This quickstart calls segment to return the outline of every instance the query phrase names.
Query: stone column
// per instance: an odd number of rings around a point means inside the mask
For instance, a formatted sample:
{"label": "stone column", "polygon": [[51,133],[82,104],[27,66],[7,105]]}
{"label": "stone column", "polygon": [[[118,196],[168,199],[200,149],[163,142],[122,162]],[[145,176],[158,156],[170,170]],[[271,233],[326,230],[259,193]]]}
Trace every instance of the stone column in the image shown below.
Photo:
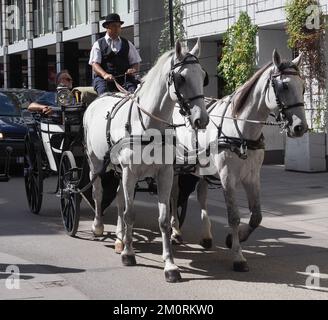
{"label": "stone column", "polygon": [[98,40],[99,36],[99,31],[100,11],[100,0],[90,0],[90,22],[92,29],[91,41],[91,45],[92,45]]}
{"label": "stone column", "polygon": [[3,35],[2,33],[3,43],[3,49],[4,55],[3,59],[4,75],[4,88],[8,88],[9,84],[9,61],[8,50],[9,38],[7,26],[7,17],[6,12],[7,2],[8,1],[5,0],[1,1],[2,11],[2,29]]}
{"label": "stone column", "polygon": [[134,0],[134,44],[137,50],[140,51],[140,11],[139,0]]}
{"label": "stone column", "polygon": [[28,42],[27,62],[28,66],[27,65],[28,71],[28,88],[30,89],[35,88],[35,58],[33,48],[34,29],[33,18],[33,0],[26,0],[26,38]]}
{"label": "stone column", "polygon": [[55,21],[56,43],[56,65],[57,73],[61,71],[64,67],[64,50],[62,32],[64,28],[64,19],[63,4],[63,0],[55,0]]}
{"label": "stone column", "polygon": [[[90,47],[91,49],[93,45],[99,38],[99,31],[100,11],[100,0],[90,0],[90,13],[91,13],[90,17],[90,21],[92,28],[91,43]],[[92,79],[94,76],[93,71],[92,73]]]}

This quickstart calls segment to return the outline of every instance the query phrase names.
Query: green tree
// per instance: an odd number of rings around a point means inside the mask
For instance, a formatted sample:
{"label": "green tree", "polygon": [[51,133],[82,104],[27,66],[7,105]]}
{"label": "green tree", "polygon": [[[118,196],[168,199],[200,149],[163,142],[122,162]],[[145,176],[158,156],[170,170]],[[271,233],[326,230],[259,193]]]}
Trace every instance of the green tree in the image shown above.
{"label": "green tree", "polygon": [[253,25],[250,18],[246,12],[242,12],[236,24],[229,28],[224,37],[223,43],[224,47],[223,48],[222,59],[218,67],[219,76],[222,76],[225,82],[225,94],[229,94],[236,90],[236,88],[243,84],[251,77],[255,70],[256,52],[256,37],[258,30],[258,26]]}
{"label": "green tree", "polygon": [[324,43],[325,28],[324,17],[320,9],[320,2],[316,0],[291,0],[286,4],[287,28],[287,33],[289,37],[288,42],[289,47],[303,53],[304,57],[303,62],[303,75],[306,81],[306,92],[309,100],[311,112],[311,127],[317,130],[322,130],[325,125],[324,123],[326,108],[327,89],[326,80],[325,48]]}
{"label": "green tree", "polygon": [[[185,29],[183,23],[184,13],[182,0],[173,0],[173,8],[174,24],[174,28],[175,40],[181,40],[185,39]],[[164,27],[163,27],[159,41],[159,49],[160,55],[171,49],[170,36],[170,32],[169,9],[169,0],[164,0],[165,18]]]}

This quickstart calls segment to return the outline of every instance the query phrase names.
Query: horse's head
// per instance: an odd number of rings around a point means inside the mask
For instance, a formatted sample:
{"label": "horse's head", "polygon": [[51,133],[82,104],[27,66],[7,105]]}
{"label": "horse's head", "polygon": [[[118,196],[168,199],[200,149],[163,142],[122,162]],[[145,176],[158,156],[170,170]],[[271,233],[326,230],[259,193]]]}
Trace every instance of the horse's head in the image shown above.
{"label": "horse's head", "polygon": [[201,66],[198,59],[200,55],[200,41],[199,39],[193,50],[187,53],[182,52],[181,42],[177,41],[175,48],[175,53],[173,59],[172,57],[170,75],[168,84],[169,88],[169,93],[172,100],[178,102],[181,114],[188,117],[193,127],[199,129],[205,129],[210,120],[205,106],[204,95],[204,88],[208,83],[208,76],[205,70]]}
{"label": "horse's head", "polygon": [[274,49],[273,56],[273,61],[274,69],[271,75],[270,79],[269,100],[267,104],[271,110],[277,114],[277,118],[281,121],[285,121],[287,133],[289,137],[302,137],[308,130],[304,107],[304,102],[305,84],[299,73],[299,68],[302,58],[302,54],[292,62],[282,62],[279,53]]}

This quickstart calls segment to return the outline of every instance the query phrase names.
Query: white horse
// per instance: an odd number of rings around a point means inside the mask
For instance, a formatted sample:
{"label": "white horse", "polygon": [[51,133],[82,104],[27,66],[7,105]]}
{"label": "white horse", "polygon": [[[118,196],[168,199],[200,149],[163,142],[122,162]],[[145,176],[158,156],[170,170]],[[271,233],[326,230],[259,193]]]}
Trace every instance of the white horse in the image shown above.
{"label": "white horse", "polygon": [[[141,86],[129,99],[106,95],[98,99],[89,106],[84,116],[85,142],[92,177],[94,181],[93,188],[93,197],[95,202],[96,214],[92,229],[96,236],[101,236],[104,230],[103,219],[101,210],[102,186],[100,177],[95,178],[102,169],[111,145],[113,151],[119,142],[130,137],[141,137],[148,129],[158,129],[162,135],[172,119],[173,109],[178,101],[181,111],[186,115],[194,128],[205,128],[209,121],[204,102],[203,86],[206,75],[197,58],[200,53],[200,40],[190,53],[183,52],[180,42],[176,43],[175,50],[164,54],[144,78]],[[121,254],[123,265],[132,266],[136,264],[132,233],[135,220],[133,205],[135,186],[138,180],[148,177],[156,178],[158,186],[159,224],[163,241],[163,257],[165,264],[165,277],[167,282],[178,282],[181,278],[178,267],[174,263],[170,238],[170,194],[173,181],[173,165],[164,163],[159,164],[133,163],[134,152],[129,143],[117,149],[116,159],[119,164],[114,168],[121,173],[122,178],[120,187],[117,195],[118,213],[117,240],[115,244],[116,251],[122,250]]]}
{"label": "white horse", "polygon": [[[216,178],[220,179],[224,194],[227,209],[229,226],[233,232],[227,236],[226,245],[232,249],[234,271],[245,272],[249,270],[246,260],[242,253],[240,242],[246,241],[250,235],[260,224],[262,220],[260,197],[260,171],[264,157],[264,150],[262,129],[270,113],[274,113],[279,121],[285,122],[285,129],[290,137],[301,137],[308,129],[305,116],[304,105],[304,82],[300,76],[298,68],[301,61],[301,56],[291,62],[282,62],[279,54],[275,50],[273,54],[273,63],[267,65],[260,70],[232,96],[224,98],[216,103],[208,110],[211,121],[206,130],[207,141],[200,139],[198,147],[202,150],[207,149],[210,143],[215,143],[218,147],[217,152],[212,154],[210,159],[213,166]],[[211,223],[208,216],[207,203],[207,193],[208,185],[205,179],[201,179],[197,187],[198,200],[201,207],[202,226],[201,231],[201,245],[208,250],[212,245]],[[235,196],[237,185],[241,183],[247,195],[251,217],[248,225],[240,225],[240,217]],[[173,230],[172,239],[176,242],[182,241],[177,214],[177,199],[178,189],[177,180],[175,179],[172,195],[173,211],[171,224]],[[190,144],[186,147],[192,150],[192,143],[195,139],[195,134],[184,128],[178,128],[177,133],[177,140],[188,141],[182,138],[189,135]],[[174,114],[174,122],[181,120],[179,114]]]}

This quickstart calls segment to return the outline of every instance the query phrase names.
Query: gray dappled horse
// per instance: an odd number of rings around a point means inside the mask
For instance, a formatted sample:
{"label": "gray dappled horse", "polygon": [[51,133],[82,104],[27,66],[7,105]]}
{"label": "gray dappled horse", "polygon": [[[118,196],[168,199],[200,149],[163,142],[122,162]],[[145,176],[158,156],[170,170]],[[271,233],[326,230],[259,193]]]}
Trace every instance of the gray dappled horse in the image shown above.
{"label": "gray dappled horse", "polygon": [[[246,260],[242,253],[240,242],[246,241],[250,235],[260,224],[262,220],[260,196],[260,171],[264,158],[264,150],[262,128],[270,113],[274,113],[278,119],[285,122],[285,129],[289,137],[301,137],[308,129],[304,108],[304,96],[305,86],[298,69],[301,61],[301,56],[291,62],[282,62],[279,54],[275,49],[272,62],[261,69],[244,85],[231,96],[218,101],[208,110],[211,120],[206,130],[206,142],[199,138],[199,150],[206,150],[211,143],[215,143],[218,147],[217,151],[210,155],[211,163],[214,168],[215,176],[221,181],[228,214],[228,221],[231,231],[226,240],[227,246],[232,249],[234,270],[244,272],[249,270]],[[207,195],[208,185],[205,179],[201,178],[197,188],[198,201],[201,207],[202,229],[201,234],[201,245],[208,250],[212,245],[211,225],[207,210]],[[241,183],[247,195],[251,217],[248,225],[240,225],[240,216],[236,199],[236,188]],[[176,177],[172,191],[173,214],[171,223],[173,231],[172,240],[178,243],[182,241],[177,214],[177,196],[179,192],[178,180]],[[184,140],[187,149],[193,150],[192,142],[195,140],[194,133],[183,127],[177,129],[177,140]],[[174,122],[178,123],[181,119],[179,113],[174,113]],[[181,139],[190,136],[188,146],[188,139]],[[245,151],[248,147],[247,158]]]}
{"label": "gray dappled horse", "polygon": [[[85,145],[91,172],[91,177],[94,181],[93,188],[93,197],[95,202],[96,214],[92,228],[95,235],[99,236],[103,234],[104,229],[101,204],[103,191],[100,177],[95,176],[103,170],[105,160],[110,150],[114,150],[118,142],[133,137],[141,137],[148,129],[158,129],[162,135],[172,119],[173,109],[178,102],[181,110],[188,118],[194,128],[205,128],[209,121],[204,102],[203,85],[206,74],[199,63],[200,42],[198,42],[190,53],[183,52],[179,41],[176,45],[175,50],[164,54],[143,80],[140,88],[129,98],[116,95],[105,95],[99,98],[89,106],[84,115]],[[131,266],[136,264],[132,235],[135,218],[135,213],[133,209],[135,186],[139,179],[151,177],[156,178],[158,187],[159,223],[163,241],[163,257],[165,264],[165,277],[167,282],[178,282],[181,278],[179,270],[174,263],[170,237],[170,194],[173,181],[173,165],[164,163],[160,164],[133,163],[134,151],[128,142],[120,148],[115,155],[117,162],[115,169],[121,173],[122,179],[120,188],[117,195],[118,209],[118,220],[116,248],[123,250],[121,254],[123,265]]]}

